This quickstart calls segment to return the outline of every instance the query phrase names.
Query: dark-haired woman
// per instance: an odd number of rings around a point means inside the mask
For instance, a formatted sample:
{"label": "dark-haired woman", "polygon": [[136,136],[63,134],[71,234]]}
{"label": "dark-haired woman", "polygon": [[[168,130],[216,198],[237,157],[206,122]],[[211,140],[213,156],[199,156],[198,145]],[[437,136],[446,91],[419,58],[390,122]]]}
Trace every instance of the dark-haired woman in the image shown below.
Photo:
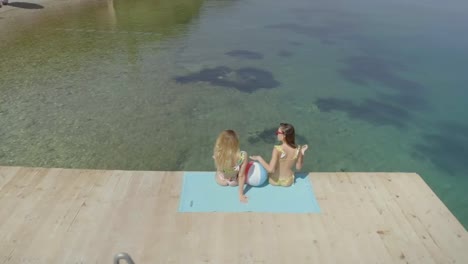
{"label": "dark-haired woman", "polygon": [[277,131],[276,130],[277,139],[282,143],[279,145],[275,145],[272,152],[272,158],[268,164],[261,156],[250,156],[250,159],[260,162],[263,167],[269,172],[269,184],[286,187],[293,185],[295,176],[292,167],[295,165],[296,170],[301,170],[303,165],[303,160],[304,154],[308,147],[307,145],[301,146],[295,144],[295,131],[293,125],[286,123],[281,123]]}

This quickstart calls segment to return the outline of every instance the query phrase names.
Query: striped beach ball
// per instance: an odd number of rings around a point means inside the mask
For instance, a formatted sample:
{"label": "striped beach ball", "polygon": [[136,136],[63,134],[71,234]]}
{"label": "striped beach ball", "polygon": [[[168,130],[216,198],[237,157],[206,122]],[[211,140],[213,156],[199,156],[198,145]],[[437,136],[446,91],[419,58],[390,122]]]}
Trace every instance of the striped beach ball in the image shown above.
{"label": "striped beach ball", "polygon": [[248,185],[255,186],[259,186],[265,183],[268,177],[268,174],[265,168],[258,162],[254,161],[251,161],[247,164],[245,173],[246,175],[246,182]]}

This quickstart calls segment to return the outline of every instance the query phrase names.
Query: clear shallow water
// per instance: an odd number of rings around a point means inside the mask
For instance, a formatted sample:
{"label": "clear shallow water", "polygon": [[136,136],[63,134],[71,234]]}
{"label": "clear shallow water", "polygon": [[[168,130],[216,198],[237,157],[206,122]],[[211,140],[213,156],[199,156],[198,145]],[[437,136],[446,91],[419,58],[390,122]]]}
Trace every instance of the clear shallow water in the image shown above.
{"label": "clear shallow water", "polygon": [[0,165],[142,170],[213,170],[211,151],[216,136],[222,129],[233,128],[239,132],[243,150],[269,158],[276,128],[281,121],[296,125],[298,143],[311,146],[306,158],[305,171],[406,171],[419,173],[464,225],[468,227],[468,197],[465,193],[468,183],[468,121],[467,117],[468,3],[454,0],[448,5],[434,1],[340,1],[212,1],[122,1],[100,2],[53,12],[44,8],[33,23],[17,23],[2,28],[0,69]]}

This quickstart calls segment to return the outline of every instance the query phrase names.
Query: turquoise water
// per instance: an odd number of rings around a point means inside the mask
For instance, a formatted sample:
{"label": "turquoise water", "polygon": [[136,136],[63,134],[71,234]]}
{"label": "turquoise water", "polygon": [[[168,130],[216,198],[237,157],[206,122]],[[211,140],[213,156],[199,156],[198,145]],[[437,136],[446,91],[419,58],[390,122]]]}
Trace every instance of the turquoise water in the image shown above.
{"label": "turquoise water", "polygon": [[260,0],[205,1],[147,0],[127,1],[117,0],[82,4],[78,7],[44,8],[25,18],[10,19],[0,12],[0,165],[143,170],[213,170],[211,152],[216,135],[223,129],[232,128],[239,132],[243,149],[252,154],[259,154],[268,159],[274,142],[274,132],[280,122],[295,124],[298,144],[308,143],[310,147],[306,157],[305,171],[387,171],[418,172],[464,225],[468,227],[468,197],[465,193],[468,183],[468,124],[466,104],[468,92],[468,2],[452,1],[448,4],[430,0],[420,1],[312,1],[302,0],[282,1]]}

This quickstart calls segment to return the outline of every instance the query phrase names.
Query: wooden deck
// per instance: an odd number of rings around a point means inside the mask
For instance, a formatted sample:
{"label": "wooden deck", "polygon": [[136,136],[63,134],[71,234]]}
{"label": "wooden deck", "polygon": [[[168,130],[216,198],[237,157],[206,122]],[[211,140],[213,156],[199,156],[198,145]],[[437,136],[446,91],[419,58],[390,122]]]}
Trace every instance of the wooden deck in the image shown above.
{"label": "wooden deck", "polygon": [[310,173],[314,190],[322,212],[317,214],[223,213],[177,213],[183,172],[148,172],[83,170],[0,167],[0,263],[63,263],[112,263],[114,254],[123,251],[130,253],[136,264],[165,263],[401,263],[468,263],[468,234],[464,228],[418,175],[410,173]]}

